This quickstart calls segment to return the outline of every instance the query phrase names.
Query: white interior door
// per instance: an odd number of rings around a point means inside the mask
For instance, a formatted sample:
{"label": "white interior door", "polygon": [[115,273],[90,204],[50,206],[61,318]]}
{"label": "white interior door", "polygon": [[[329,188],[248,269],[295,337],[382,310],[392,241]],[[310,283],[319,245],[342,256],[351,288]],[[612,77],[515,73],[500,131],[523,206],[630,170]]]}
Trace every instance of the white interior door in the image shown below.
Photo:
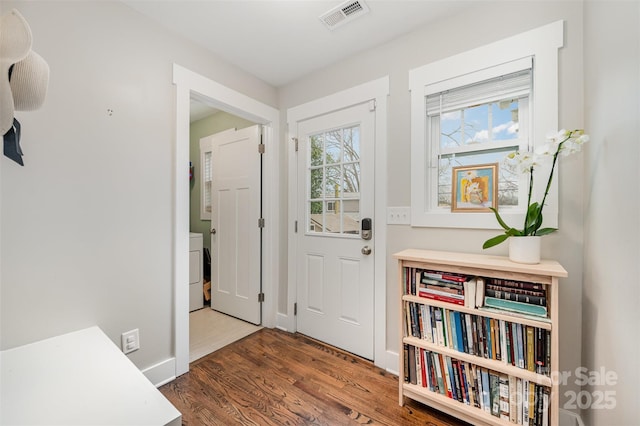
{"label": "white interior door", "polygon": [[362,218],[374,219],[374,177],[375,112],[372,101],[297,123],[298,148],[297,167],[297,216],[298,220],[296,273],[297,279],[297,331],[369,359],[373,359],[374,349],[374,236],[369,240],[363,240],[361,233]]}
{"label": "white interior door", "polygon": [[260,292],[261,244],[259,221],[261,209],[261,155],[258,150],[260,142],[260,125],[239,130],[231,129],[212,136],[212,189],[211,200],[212,204],[211,221],[211,308],[255,324],[261,324],[261,308],[258,296]]}

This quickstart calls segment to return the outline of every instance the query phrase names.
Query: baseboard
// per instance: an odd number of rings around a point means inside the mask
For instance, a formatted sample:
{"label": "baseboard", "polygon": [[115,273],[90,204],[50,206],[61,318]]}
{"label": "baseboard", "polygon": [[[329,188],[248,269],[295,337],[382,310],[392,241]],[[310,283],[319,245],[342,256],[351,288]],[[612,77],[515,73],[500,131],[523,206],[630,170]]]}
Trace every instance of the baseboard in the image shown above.
{"label": "baseboard", "polygon": [[398,353],[393,351],[387,350],[386,353],[386,357],[385,370],[390,373],[398,376],[399,357]]}
{"label": "baseboard", "polygon": [[170,358],[166,360],[145,369],[141,371],[154,386],[159,387],[175,379],[176,366],[176,362],[175,358]]}
{"label": "baseboard", "polygon": [[276,313],[276,324],[275,328],[282,330],[282,331],[293,332],[294,329],[291,323],[291,320],[288,315],[280,313]]}

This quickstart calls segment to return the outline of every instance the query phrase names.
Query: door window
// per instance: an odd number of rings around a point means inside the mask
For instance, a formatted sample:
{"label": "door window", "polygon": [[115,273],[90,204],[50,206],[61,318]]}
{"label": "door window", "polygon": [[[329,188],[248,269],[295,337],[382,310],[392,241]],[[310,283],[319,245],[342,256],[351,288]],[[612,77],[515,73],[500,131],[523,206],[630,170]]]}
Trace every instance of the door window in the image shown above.
{"label": "door window", "polygon": [[308,138],[308,151],[306,180],[308,184],[307,199],[307,233],[316,234],[331,234],[354,235],[359,236],[360,232],[360,126],[356,125],[315,133]]}

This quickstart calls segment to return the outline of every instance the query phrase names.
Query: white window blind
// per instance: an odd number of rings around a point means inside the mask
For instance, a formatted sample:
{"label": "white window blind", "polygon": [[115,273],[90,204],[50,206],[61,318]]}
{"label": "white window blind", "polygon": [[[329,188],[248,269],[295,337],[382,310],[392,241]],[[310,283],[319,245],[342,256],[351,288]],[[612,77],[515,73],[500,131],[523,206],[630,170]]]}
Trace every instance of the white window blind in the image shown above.
{"label": "white window blind", "polygon": [[[427,115],[431,115],[453,111],[472,106],[508,99],[516,99],[523,96],[527,96],[531,90],[531,68],[465,86],[447,90],[429,95],[427,95],[426,100]],[[427,92],[429,92],[429,87],[426,88]]]}

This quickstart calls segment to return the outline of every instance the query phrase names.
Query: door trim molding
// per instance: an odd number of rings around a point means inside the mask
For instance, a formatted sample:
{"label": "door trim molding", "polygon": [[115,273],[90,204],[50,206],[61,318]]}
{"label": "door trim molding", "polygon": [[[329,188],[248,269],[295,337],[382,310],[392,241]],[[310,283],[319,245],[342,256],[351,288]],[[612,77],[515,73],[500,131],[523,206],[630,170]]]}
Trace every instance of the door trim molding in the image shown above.
{"label": "door trim molding", "polygon": [[173,269],[174,309],[173,318],[174,348],[176,363],[176,377],[188,372],[189,368],[188,263],[189,233],[189,179],[187,171],[189,160],[189,121],[190,99],[192,95],[207,104],[251,121],[264,125],[264,139],[267,149],[264,155],[263,188],[264,192],[263,205],[266,223],[263,242],[263,291],[266,296],[262,309],[262,320],[264,327],[273,327],[276,321],[277,301],[277,287],[279,280],[279,184],[279,164],[278,153],[280,117],[279,110],[254,99],[174,63],[173,68],[173,83],[176,87],[176,118],[173,175],[174,213],[172,228],[173,246]]}
{"label": "door trim molding", "polygon": [[374,177],[375,190],[374,207],[375,218],[374,229],[376,241],[375,251],[379,257],[375,260],[374,273],[374,364],[385,369],[397,370],[397,365],[392,365],[388,362],[394,358],[388,355],[386,336],[387,319],[386,310],[386,271],[387,249],[386,222],[387,185],[387,100],[389,93],[389,77],[385,76],[307,103],[288,109],[286,120],[288,127],[287,149],[288,155],[288,248],[288,276],[287,313],[279,313],[277,317],[277,327],[290,331],[296,331],[296,322],[293,313],[296,300],[296,273],[295,262],[297,251],[293,222],[297,219],[297,192],[296,153],[292,141],[297,135],[295,130],[297,122],[373,100],[376,102],[375,130],[376,138],[375,142]]}

